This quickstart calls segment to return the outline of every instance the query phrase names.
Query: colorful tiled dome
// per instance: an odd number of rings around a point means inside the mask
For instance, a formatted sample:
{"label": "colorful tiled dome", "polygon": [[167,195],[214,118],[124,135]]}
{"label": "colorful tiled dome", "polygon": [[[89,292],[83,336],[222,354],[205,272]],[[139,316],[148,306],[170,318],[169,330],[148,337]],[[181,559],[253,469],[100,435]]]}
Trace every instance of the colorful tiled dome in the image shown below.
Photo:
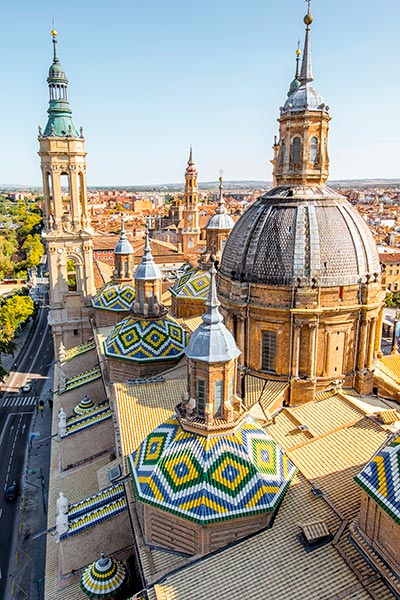
{"label": "colorful tiled dome", "polygon": [[174,415],[148,435],[142,444],[129,458],[136,495],[142,501],[195,522],[203,524],[246,516],[258,513],[274,511],[278,506],[295,473],[296,469],[278,445],[249,416],[242,422],[234,433],[215,436],[202,436],[182,429],[176,416]]}
{"label": "colorful tiled dome", "polygon": [[147,320],[132,316],[124,319],[117,324],[104,343],[105,355],[111,358],[117,358],[135,361],[146,362],[161,360],[177,359],[183,356],[183,351],[187,343],[187,334],[175,320],[167,316],[163,318]]}
{"label": "colorful tiled dome", "polygon": [[380,450],[355,478],[355,481],[364,489],[367,494],[375,500],[385,512],[389,514],[396,522],[400,524],[400,435],[398,431],[388,444]]}
{"label": "colorful tiled dome", "polygon": [[181,276],[177,280],[170,289],[171,295],[175,297],[195,299],[203,301],[207,300],[210,280],[209,271],[197,268],[192,268]]}
{"label": "colorful tiled dome", "polygon": [[135,296],[135,289],[132,283],[125,283],[109,282],[98,290],[92,301],[92,306],[97,309],[109,311],[122,312],[129,312],[132,308]]}
{"label": "colorful tiled dome", "polygon": [[123,565],[118,561],[105,557],[102,555],[100,559],[88,566],[83,573],[80,580],[80,586],[83,592],[91,598],[96,598],[104,600],[114,598],[125,581],[126,571]]}

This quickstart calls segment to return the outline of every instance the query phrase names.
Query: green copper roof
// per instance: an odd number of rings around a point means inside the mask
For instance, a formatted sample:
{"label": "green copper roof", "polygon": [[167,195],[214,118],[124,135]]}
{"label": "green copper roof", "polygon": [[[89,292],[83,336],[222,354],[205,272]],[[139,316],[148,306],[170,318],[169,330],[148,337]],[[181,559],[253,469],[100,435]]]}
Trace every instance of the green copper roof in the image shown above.
{"label": "green copper roof", "polygon": [[72,112],[68,100],[68,81],[63,68],[59,61],[57,53],[57,47],[56,32],[52,31],[54,49],[53,62],[49,70],[49,75],[47,79],[49,87],[49,105],[48,112],[49,118],[45,129],[43,133],[44,137],[52,136],[63,137],[81,137],[74,125],[72,119]]}

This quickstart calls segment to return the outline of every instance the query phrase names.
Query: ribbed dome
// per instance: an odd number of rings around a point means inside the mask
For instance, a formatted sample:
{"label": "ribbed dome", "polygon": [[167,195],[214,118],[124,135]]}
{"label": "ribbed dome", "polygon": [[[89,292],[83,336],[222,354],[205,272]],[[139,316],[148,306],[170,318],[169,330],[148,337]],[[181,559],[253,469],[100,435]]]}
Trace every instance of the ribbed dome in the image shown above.
{"label": "ribbed dome", "polygon": [[359,283],[365,275],[378,273],[380,269],[379,260],[375,242],[365,221],[346,199],[327,187],[322,186],[285,186],[274,188],[251,205],[238,221],[227,240],[220,267],[221,274],[235,280],[276,285],[315,285],[321,287],[351,285]]}
{"label": "ribbed dome", "polygon": [[[322,97],[310,83],[304,83],[293,90],[293,91],[286,101],[282,110],[283,113],[289,110],[293,111],[316,110],[328,110],[328,107],[326,106]],[[294,82],[292,82],[291,87],[292,88]]]}

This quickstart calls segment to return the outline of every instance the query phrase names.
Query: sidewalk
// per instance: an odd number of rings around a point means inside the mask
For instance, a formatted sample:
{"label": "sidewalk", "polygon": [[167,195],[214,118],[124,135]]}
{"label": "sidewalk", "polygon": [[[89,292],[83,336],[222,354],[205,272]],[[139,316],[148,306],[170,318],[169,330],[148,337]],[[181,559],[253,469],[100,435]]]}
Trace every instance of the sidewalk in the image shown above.
{"label": "sidewalk", "polygon": [[51,441],[52,411],[48,402],[53,384],[54,366],[49,372],[40,397],[44,402],[44,410],[35,412],[32,419],[31,440],[27,448],[27,453],[24,468],[22,488],[22,497],[14,536],[9,575],[7,599],[17,600],[29,598],[42,600],[44,596],[44,584],[47,519],[47,505]]}
{"label": "sidewalk", "polygon": [[0,357],[3,368],[10,372],[18,356],[21,349],[26,343],[28,339],[29,333],[35,322],[31,319],[24,325],[21,332],[14,340],[16,344],[16,348],[13,355],[9,355],[0,353]]}

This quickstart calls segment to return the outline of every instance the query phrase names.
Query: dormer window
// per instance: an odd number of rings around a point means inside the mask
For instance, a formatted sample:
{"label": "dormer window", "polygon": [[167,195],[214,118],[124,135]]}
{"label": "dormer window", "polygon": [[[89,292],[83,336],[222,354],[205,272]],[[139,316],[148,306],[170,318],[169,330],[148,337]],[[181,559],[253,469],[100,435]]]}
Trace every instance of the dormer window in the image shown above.
{"label": "dormer window", "polygon": [[314,136],[313,136],[310,141],[310,162],[315,165],[318,161],[318,138]]}

